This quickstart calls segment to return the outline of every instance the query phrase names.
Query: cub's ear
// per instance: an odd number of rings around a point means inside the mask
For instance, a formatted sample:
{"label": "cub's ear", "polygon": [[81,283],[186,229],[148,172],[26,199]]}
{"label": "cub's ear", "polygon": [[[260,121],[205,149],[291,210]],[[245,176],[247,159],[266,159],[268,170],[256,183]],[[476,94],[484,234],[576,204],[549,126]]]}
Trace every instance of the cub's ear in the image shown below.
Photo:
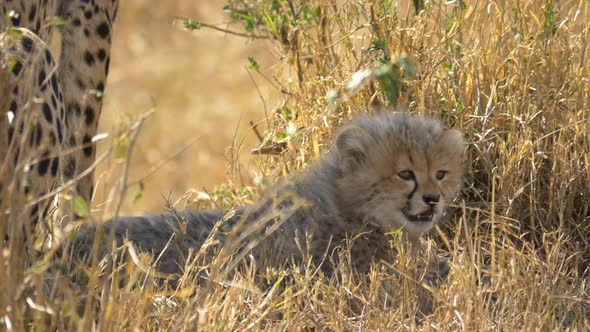
{"label": "cub's ear", "polygon": [[464,153],[465,143],[462,132],[452,129],[446,129],[441,141],[443,145],[449,149],[451,153],[453,153],[458,157],[462,158]]}
{"label": "cub's ear", "polygon": [[341,163],[344,170],[351,171],[356,169],[368,159],[367,151],[371,140],[369,135],[363,129],[353,126],[346,127],[339,132],[336,138],[335,143],[340,160]]}

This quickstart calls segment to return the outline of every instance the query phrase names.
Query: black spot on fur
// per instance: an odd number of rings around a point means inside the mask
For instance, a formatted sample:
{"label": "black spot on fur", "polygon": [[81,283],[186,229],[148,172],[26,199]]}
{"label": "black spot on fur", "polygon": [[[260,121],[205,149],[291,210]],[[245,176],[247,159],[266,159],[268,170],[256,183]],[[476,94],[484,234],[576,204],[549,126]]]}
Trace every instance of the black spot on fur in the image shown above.
{"label": "black spot on fur", "polygon": [[15,167],[19,164],[18,163],[20,155],[20,148],[17,147],[15,150],[14,158],[13,163]]}
{"label": "black spot on fur", "polygon": [[46,74],[44,70],[42,68],[39,72],[38,81],[39,86],[40,84],[41,91],[45,91],[45,90],[47,86],[44,82],[46,78]]}
{"label": "black spot on fur", "polygon": [[95,117],[95,113],[92,107],[88,106],[87,106],[85,110],[85,122],[87,126],[91,126],[89,125],[93,124]]}
{"label": "black spot on fur", "polygon": [[51,81],[52,89],[54,94],[57,95],[59,94],[59,88],[56,76],[57,75],[53,74],[50,81]]}
{"label": "black spot on fur", "polygon": [[34,19],[37,12],[37,8],[36,4],[33,4],[30,9],[29,16],[29,21],[32,21]]}
{"label": "black spot on fur", "polygon": [[91,157],[94,149],[93,145],[91,142],[91,137],[87,135],[85,135],[83,139],[84,148],[83,149],[84,155],[87,157]]}
{"label": "black spot on fur", "polygon": [[22,63],[18,61],[16,61],[13,67],[12,72],[15,75],[13,76],[18,76],[22,69]]}
{"label": "black spot on fur", "polygon": [[76,82],[78,86],[81,90],[85,90],[86,88],[86,86],[83,81],[78,78],[77,77]]}
{"label": "black spot on fur", "polygon": [[81,24],[81,23],[80,19],[77,18],[73,20],[72,23],[75,27],[79,27]]}
{"label": "black spot on fur", "polygon": [[11,16],[12,25],[15,26],[19,26],[20,22],[20,16],[16,16],[16,15],[12,17]]}
{"label": "black spot on fur", "polygon": [[107,22],[101,22],[103,23],[99,24],[96,30],[97,34],[103,39],[106,39],[110,34],[110,28]]}
{"label": "black spot on fur", "polygon": [[90,32],[86,27],[85,29],[84,27],[83,32],[85,36],[85,37],[89,37],[90,33]]}
{"label": "black spot on fur", "polygon": [[35,127],[36,136],[35,138],[35,142],[36,146],[40,146],[43,136],[43,129],[41,125],[37,124]]}
{"label": "black spot on fur", "polygon": [[50,123],[53,121],[53,117],[51,109],[48,103],[43,103],[42,110],[43,108],[43,114],[46,120]]}
{"label": "black spot on fur", "polygon": [[24,50],[28,53],[29,53],[32,51],[33,45],[33,40],[28,37],[25,37],[21,39],[21,44]]}
{"label": "black spot on fur", "polygon": [[[47,172],[49,168],[50,164],[50,159],[48,158],[43,158],[39,163],[37,167],[38,173],[40,176],[44,176]],[[47,156],[49,152],[45,151],[43,156]]]}
{"label": "black spot on fur", "polygon": [[59,142],[62,143],[63,141],[63,135],[61,122],[57,121],[56,126],[58,137]]}
{"label": "black spot on fur", "polygon": [[68,108],[70,113],[72,112],[78,116],[82,115],[81,114],[81,112],[80,105],[77,103],[75,102],[71,104],[70,105]]}
{"label": "black spot on fur", "polygon": [[105,75],[108,76],[110,63],[110,56],[107,56],[107,58],[105,62]]}
{"label": "black spot on fur", "polygon": [[75,172],[76,166],[76,162],[74,158],[68,158],[68,159],[67,163],[63,170],[65,178],[73,178]]}
{"label": "black spot on fur", "polygon": [[92,11],[89,10],[84,12],[84,17],[85,15],[86,19],[91,19],[93,15]]}
{"label": "black spot on fur", "polygon": [[13,100],[10,105],[9,111],[10,110],[15,116],[17,112],[17,105],[16,101]]}
{"label": "black spot on fur", "polygon": [[77,184],[76,187],[76,191],[77,193],[81,193],[81,188],[79,184]]}
{"label": "black spot on fur", "polygon": [[51,164],[51,175],[56,178],[59,167],[59,159],[58,157],[54,157]]}
{"label": "black spot on fur", "polygon": [[31,212],[31,217],[37,217],[39,209],[39,205],[38,204],[34,204],[36,205],[33,205]]}
{"label": "black spot on fur", "polygon": [[86,51],[84,55],[84,59],[87,65],[90,66],[94,65],[95,61],[95,60],[92,54],[88,51]]}
{"label": "black spot on fur", "polygon": [[97,52],[98,57],[101,62],[104,62],[106,58],[106,52],[103,48],[99,49],[98,54]]}
{"label": "black spot on fur", "polygon": [[47,48],[45,51],[45,59],[47,64],[50,65],[53,63],[52,55],[51,54],[49,50]]}

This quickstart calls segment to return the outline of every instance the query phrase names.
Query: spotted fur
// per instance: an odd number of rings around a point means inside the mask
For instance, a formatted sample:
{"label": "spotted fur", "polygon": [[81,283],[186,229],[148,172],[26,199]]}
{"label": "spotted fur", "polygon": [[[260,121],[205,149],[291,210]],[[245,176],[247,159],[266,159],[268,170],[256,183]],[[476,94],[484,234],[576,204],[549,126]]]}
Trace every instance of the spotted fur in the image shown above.
{"label": "spotted fur", "polygon": [[[71,190],[72,195],[79,195],[89,203],[92,196],[93,173],[90,167],[95,159],[95,148],[92,138],[96,133],[109,66],[112,28],[118,5],[116,0],[5,0],[0,3],[0,63],[4,64],[0,77],[0,96],[7,97],[0,120],[0,157],[3,162],[0,174],[0,203],[3,213],[3,224],[7,225],[6,234],[18,237],[23,225],[29,228],[26,233],[33,233],[36,223],[46,220],[56,190],[61,184],[77,183]],[[57,44],[57,49],[51,49],[51,44]]]}

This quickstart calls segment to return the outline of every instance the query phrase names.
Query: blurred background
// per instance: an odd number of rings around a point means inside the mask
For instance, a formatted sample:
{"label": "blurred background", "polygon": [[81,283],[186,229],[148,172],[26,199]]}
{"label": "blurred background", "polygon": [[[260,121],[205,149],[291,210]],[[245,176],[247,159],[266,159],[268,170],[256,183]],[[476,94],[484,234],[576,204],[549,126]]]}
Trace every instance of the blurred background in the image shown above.
{"label": "blurred background", "polygon": [[[144,114],[153,111],[142,128],[133,152],[129,180],[133,182],[149,174],[143,181],[143,191],[137,187],[129,188],[121,213],[143,213],[147,211],[160,211],[166,206],[163,197],[178,198],[189,189],[212,191],[216,185],[225,182],[233,140],[244,142],[238,155],[243,165],[252,166],[251,149],[257,146],[258,141],[247,122],[264,120],[264,104],[261,98],[268,99],[270,85],[258,73],[248,73],[249,55],[260,64],[260,72],[269,73],[274,60],[266,41],[247,39],[204,28],[193,31],[184,30],[181,22],[175,21],[175,17],[185,17],[224,28],[228,17],[223,13],[224,0],[193,1],[189,0],[152,1],[148,0],[127,0],[120,2],[119,14],[115,27],[110,71],[99,132],[113,133],[126,124],[132,123]],[[104,171],[113,167],[112,162],[106,162],[99,167],[97,175],[97,198],[94,205],[99,207],[106,199],[108,185]],[[246,166],[242,173],[246,182],[251,175]],[[195,139],[194,144],[178,154],[180,149]],[[106,149],[108,142],[99,145],[99,154]],[[234,26],[233,30],[244,30]]]}

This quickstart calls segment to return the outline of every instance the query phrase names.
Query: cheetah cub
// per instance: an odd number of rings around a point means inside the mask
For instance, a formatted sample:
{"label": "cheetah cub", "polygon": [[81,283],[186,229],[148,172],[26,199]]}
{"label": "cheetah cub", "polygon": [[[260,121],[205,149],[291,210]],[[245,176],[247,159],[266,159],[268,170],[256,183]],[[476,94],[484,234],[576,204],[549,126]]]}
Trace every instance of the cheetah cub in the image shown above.
{"label": "cheetah cub", "polygon": [[[114,235],[118,245],[122,245],[126,238],[141,250],[150,252],[158,258],[157,267],[163,273],[181,273],[190,249],[198,251],[220,220],[227,233],[216,229],[213,236],[223,244],[236,240],[245,241],[240,248],[246,248],[254,259],[275,259],[274,262],[297,262],[310,256],[316,264],[330,265],[331,256],[343,248],[349,248],[352,265],[360,272],[368,272],[372,261],[387,259],[391,252],[389,232],[400,230],[407,241],[414,244],[442,218],[446,204],[454,198],[461,186],[464,143],[460,132],[443,128],[438,121],[422,118],[405,113],[382,112],[375,115],[360,116],[343,127],[338,133],[332,146],[319,160],[293,179],[280,181],[255,205],[235,210],[231,217],[223,211],[186,211],[138,217],[121,217],[107,221],[103,226],[104,233]],[[87,251],[94,238],[95,229],[77,234]],[[258,241],[256,246],[247,246],[251,241]]]}

